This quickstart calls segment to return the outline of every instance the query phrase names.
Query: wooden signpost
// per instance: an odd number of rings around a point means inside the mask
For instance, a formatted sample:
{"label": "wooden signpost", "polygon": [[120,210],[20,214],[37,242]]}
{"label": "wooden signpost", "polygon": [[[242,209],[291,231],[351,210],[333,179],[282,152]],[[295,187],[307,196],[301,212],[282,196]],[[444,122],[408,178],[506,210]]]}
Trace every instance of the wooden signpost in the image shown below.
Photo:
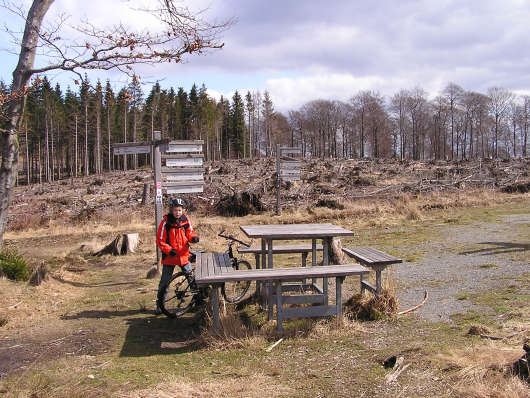
{"label": "wooden signpost", "polygon": [[277,215],[281,215],[281,181],[299,181],[301,178],[301,161],[287,155],[301,156],[301,149],[297,147],[282,147],[277,143],[276,153],[277,161],[277,212],[276,210]]}
{"label": "wooden signpost", "polygon": [[[204,182],[203,156],[202,152],[203,140],[174,141],[162,140],[160,131],[153,131],[153,141],[148,142],[118,143],[113,145],[114,155],[130,155],[152,153],[153,157],[155,196],[155,231],[162,219],[163,203],[163,189],[168,194],[198,193],[203,192]],[[161,253],[157,248],[157,264],[160,264]],[[162,158],[166,164],[162,167]]]}

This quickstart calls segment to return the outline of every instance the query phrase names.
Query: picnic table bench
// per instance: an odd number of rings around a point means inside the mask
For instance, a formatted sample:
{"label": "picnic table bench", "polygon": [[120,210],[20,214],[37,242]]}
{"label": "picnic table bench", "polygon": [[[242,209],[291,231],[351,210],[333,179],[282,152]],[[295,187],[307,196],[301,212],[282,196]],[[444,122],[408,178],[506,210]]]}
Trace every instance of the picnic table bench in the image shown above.
{"label": "picnic table bench", "polygon": [[355,247],[351,248],[342,248],[343,252],[356,260],[361,264],[376,271],[376,285],[375,287],[363,278],[361,274],[361,292],[367,289],[376,294],[380,295],[382,291],[382,273],[390,264],[402,263],[402,260],[372,247]]}
{"label": "picnic table bench", "polygon": [[[293,245],[275,245],[272,249],[272,254],[295,254],[300,253],[302,256],[302,266],[306,267],[308,254],[313,251],[312,244],[295,244]],[[237,249],[239,253],[244,254],[254,254],[255,258],[256,265],[256,269],[260,269],[260,257],[262,254],[262,250],[263,250],[261,246],[251,246],[249,247],[238,247]],[[323,251],[323,245],[321,244],[316,244],[316,251]]]}
{"label": "picnic table bench", "polygon": [[[331,316],[335,315],[342,317],[342,283],[346,276],[367,274],[371,271],[362,265],[355,264],[309,267],[302,267],[247,270],[234,270],[230,264],[230,260],[227,253],[198,253],[194,277],[198,286],[211,285],[213,289],[212,296],[213,317],[214,327],[219,328],[219,288],[224,282],[247,281],[266,281],[274,284],[274,293],[269,301],[269,309],[276,304],[277,331],[283,331],[282,321],[286,319]],[[309,307],[297,307],[285,308],[284,304],[308,303],[306,295],[284,295],[282,288],[282,283],[307,278],[322,278],[325,277],[336,277],[336,305],[328,305],[326,300],[316,295],[311,295],[311,301],[321,304]]]}

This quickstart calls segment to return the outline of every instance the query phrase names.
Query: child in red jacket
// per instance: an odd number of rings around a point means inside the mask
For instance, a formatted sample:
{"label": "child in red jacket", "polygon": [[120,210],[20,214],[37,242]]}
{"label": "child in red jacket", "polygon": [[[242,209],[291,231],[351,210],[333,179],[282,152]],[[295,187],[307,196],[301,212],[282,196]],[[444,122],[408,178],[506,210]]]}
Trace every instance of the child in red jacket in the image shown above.
{"label": "child in red jacket", "polygon": [[[189,248],[189,242],[194,243],[199,243],[199,238],[194,232],[191,222],[185,213],[185,205],[183,200],[179,198],[172,198],[169,202],[169,212],[164,217],[157,230],[156,244],[160,249],[162,253],[162,262],[163,268],[158,290],[160,295],[162,287],[171,279],[175,266],[179,266],[183,272],[187,274],[189,280],[193,280],[193,271],[189,259],[190,255]],[[156,313],[161,313],[157,305]]]}

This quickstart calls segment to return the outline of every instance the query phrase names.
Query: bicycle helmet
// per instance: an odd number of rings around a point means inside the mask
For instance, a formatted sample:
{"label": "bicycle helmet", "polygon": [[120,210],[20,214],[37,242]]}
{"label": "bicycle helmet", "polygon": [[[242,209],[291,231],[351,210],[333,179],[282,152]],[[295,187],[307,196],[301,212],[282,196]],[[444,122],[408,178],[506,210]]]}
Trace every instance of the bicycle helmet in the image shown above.
{"label": "bicycle helmet", "polygon": [[185,206],[185,201],[180,198],[171,198],[169,201],[169,207],[179,207],[179,206],[184,208]]}

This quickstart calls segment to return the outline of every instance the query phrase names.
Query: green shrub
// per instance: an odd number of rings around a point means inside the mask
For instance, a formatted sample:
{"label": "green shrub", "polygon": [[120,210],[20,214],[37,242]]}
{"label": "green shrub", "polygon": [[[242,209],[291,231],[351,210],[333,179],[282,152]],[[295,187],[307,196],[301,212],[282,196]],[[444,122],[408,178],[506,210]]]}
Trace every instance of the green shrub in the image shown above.
{"label": "green shrub", "polygon": [[13,250],[3,249],[5,250],[0,251],[0,267],[4,275],[8,278],[13,280],[22,281],[28,280],[30,275],[30,270],[28,265],[24,258],[15,251]]}

